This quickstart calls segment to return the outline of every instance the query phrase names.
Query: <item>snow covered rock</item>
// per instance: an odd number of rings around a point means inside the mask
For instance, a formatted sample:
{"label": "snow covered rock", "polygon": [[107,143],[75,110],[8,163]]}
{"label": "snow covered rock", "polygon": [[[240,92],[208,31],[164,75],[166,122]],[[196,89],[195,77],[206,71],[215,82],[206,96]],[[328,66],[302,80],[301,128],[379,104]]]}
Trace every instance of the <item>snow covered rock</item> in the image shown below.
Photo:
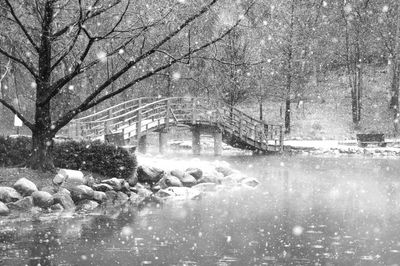
{"label": "snow covered rock", "polygon": [[37,186],[31,181],[25,178],[20,178],[13,186],[16,191],[18,192],[23,196],[27,196],[31,195],[34,191],[38,191]]}
{"label": "snow covered rock", "polygon": [[105,192],[98,191],[94,191],[93,200],[94,200],[100,203],[105,202],[107,200],[107,196]]}
{"label": "snow covered rock", "polygon": [[0,216],[5,216],[9,215],[10,211],[8,207],[4,203],[0,201]]}
{"label": "snow covered rock", "polygon": [[53,195],[54,201],[54,203],[59,204],[63,205],[61,206],[66,210],[73,210],[75,209],[75,205],[74,202],[71,197],[70,194],[63,192],[59,192]]}
{"label": "snow covered rock", "polygon": [[86,199],[81,201],[80,201],[77,207],[78,210],[83,211],[92,211],[96,209],[99,205],[99,203],[95,201]]}
{"label": "snow covered rock", "polygon": [[85,185],[77,185],[79,186],[75,186],[69,189],[71,193],[71,198],[72,198],[74,202],[76,202],[87,199],[90,200],[92,200],[93,199],[94,191],[93,189]]}
{"label": "snow covered rock", "polygon": [[29,211],[34,205],[32,196],[28,196],[15,202],[9,203],[6,205],[10,208],[9,209],[20,211]]}
{"label": "snow covered rock", "polygon": [[257,179],[253,178],[246,178],[242,180],[241,179],[241,184],[245,185],[245,186],[254,188],[258,186],[260,183]]}
{"label": "snow covered rock", "polygon": [[14,202],[19,200],[23,198],[22,197],[14,188],[8,187],[0,187],[0,201],[2,201],[4,203]]}
{"label": "snow covered rock", "polygon": [[197,168],[189,168],[186,170],[186,174],[187,173],[191,175],[197,180],[201,179],[203,175],[203,171],[201,169]]}
{"label": "snow covered rock", "polygon": [[47,208],[54,204],[54,200],[53,196],[49,193],[44,191],[36,191],[32,193],[33,201],[34,205],[43,208]]}
{"label": "snow covered rock", "polygon": [[111,185],[105,184],[99,183],[101,184],[97,184],[93,185],[93,189],[96,191],[103,191],[101,192],[112,191],[113,189],[113,187]]}
{"label": "snow covered rock", "polygon": [[143,165],[138,167],[137,172],[138,177],[138,181],[144,183],[152,183],[150,184],[157,183],[165,174],[165,172],[161,169],[155,167],[149,166],[145,166]]}
{"label": "snow covered rock", "polygon": [[192,189],[199,190],[197,191],[204,192],[216,192],[217,190],[217,186],[219,186],[215,183],[201,183],[192,187]]}
{"label": "snow covered rock", "polygon": [[175,176],[171,175],[167,175],[169,176],[165,176],[156,184],[160,185],[161,189],[163,189],[172,186],[180,187],[183,186],[183,185],[179,178]]}
{"label": "snow covered rock", "polygon": [[182,177],[180,181],[181,181],[184,186],[189,187],[190,187],[196,184],[197,182],[196,178],[192,175],[187,173],[185,173],[183,177]]}
{"label": "snow covered rock", "polygon": [[126,180],[122,179],[113,178],[109,179],[108,179],[101,181],[101,184],[106,184],[112,187],[113,190],[118,191],[129,191],[129,184]]}
{"label": "snow covered rock", "polygon": [[81,171],[66,169],[60,169],[56,176],[53,179],[53,183],[57,185],[61,185],[64,187],[69,188],[74,186],[83,185],[84,185],[86,181],[82,172]]}

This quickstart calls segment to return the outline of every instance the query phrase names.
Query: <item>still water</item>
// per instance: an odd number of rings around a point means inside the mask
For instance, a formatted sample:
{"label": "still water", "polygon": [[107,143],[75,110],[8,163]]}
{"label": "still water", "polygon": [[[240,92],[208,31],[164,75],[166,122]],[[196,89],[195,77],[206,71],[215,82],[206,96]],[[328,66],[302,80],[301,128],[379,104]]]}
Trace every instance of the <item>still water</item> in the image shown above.
{"label": "still water", "polygon": [[140,210],[129,208],[109,210],[106,215],[76,216],[46,216],[32,219],[0,220],[0,265],[400,265],[400,160],[389,159],[329,158],[291,157],[284,158],[270,157],[234,156],[223,158],[235,168],[260,180],[263,184],[254,189],[227,191],[195,201],[147,207]]}

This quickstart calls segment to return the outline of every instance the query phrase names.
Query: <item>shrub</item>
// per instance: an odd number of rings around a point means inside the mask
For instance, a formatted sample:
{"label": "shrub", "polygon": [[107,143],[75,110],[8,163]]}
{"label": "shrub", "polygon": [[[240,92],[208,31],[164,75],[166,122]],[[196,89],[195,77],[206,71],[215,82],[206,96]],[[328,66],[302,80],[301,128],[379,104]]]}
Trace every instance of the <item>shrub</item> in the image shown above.
{"label": "shrub", "polygon": [[69,142],[64,142],[54,145],[53,153],[54,163],[56,167],[80,170],[84,170],[99,174],[108,177],[114,177],[127,179],[131,177],[137,166],[136,157],[125,150],[123,148],[112,145],[102,143],[98,141],[94,142],[79,142],[67,141]]}
{"label": "shrub", "polygon": [[10,138],[10,137],[5,138],[0,136],[0,166],[6,167],[15,166],[26,164],[28,158],[29,158],[31,151],[31,139],[27,137]]}
{"label": "shrub", "polygon": [[[100,141],[92,142],[80,142],[68,141],[68,142],[54,143],[53,154],[54,163],[55,167],[89,171],[108,177],[114,177],[127,179],[132,176],[137,166],[136,157],[124,149],[116,146],[102,143]],[[23,164],[27,165],[31,149],[31,139],[27,137],[9,138],[0,137],[0,166],[7,167],[17,166]]]}

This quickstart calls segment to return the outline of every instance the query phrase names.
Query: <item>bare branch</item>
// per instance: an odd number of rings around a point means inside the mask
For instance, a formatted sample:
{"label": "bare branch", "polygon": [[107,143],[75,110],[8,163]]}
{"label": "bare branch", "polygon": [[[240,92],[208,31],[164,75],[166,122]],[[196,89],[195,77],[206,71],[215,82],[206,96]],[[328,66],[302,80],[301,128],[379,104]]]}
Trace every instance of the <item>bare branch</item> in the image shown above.
{"label": "bare branch", "polygon": [[33,130],[34,128],[34,124],[30,122],[19,112],[10,104],[5,101],[6,100],[0,99],[0,103],[2,104],[17,116],[29,129]]}
{"label": "bare branch", "polygon": [[23,60],[15,56],[11,55],[11,54],[4,50],[0,47],[0,54],[2,54],[8,58],[18,63],[23,66],[31,73],[34,78],[37,78],[37,74],[35,73],[35,69],[26,62]]}
{"label": "bare branch", "polygon": [[6,3],[10,10],[11,14],[15,20],[16,22],[24,33],[27,38],[32,45],[36,50],[37,51],[39,51],[39,49],[38,45],[34,42],[32,38],[28,32],[26,28],[19,19],[14,10],[14,9],[9,0],[5,0]]}

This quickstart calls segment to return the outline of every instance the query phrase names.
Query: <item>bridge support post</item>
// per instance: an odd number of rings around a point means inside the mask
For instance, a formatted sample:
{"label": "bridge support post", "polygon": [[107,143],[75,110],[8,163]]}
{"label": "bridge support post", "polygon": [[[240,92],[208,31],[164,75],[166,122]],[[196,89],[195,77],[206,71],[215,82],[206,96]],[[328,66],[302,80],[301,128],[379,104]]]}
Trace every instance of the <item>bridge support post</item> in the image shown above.
{"label": "bridge support post", "polygon": [[201,151],[201,146],[200,139],[201,133],[199,128],[195,127],[192,130],[192,150],[194,155],[200,155]]}
{"label": "bridge support post", "polygon": [[167,146],[168,136],[166,131],[162,130],[159,133],[159,152],[160,154],[164,154],[166,152]]}
{"label": "bridge support post", "polygon": [[214,154],[215,156],[219,156],[222,155],[222,132],[221,132],[218,130],[213,133],[214,139]]}
{"label": "bridge support post", "polygon": [[138,152],[142,153],[146,153],[147,151],[147,135],[142,135],[138,140],[137,149],[138,147]]}

